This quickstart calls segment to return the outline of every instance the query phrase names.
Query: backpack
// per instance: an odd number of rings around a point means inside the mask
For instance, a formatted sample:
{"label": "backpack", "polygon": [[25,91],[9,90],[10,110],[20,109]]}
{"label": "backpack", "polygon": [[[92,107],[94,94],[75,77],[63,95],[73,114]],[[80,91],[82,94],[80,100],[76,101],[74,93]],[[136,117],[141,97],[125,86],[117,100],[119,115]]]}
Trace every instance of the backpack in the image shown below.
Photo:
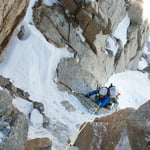
{"label": "backpack", "polygon": [[107,87],[103,87],[99,89],[99,95],[102,96],[106,96],[108,94],[108,90]]}
{"label": "backpack", "polygon": [[110,97],[116,97],[117,95],[117,90],[115,86],[111,86],[110,88],[109,86],[109,93]]}

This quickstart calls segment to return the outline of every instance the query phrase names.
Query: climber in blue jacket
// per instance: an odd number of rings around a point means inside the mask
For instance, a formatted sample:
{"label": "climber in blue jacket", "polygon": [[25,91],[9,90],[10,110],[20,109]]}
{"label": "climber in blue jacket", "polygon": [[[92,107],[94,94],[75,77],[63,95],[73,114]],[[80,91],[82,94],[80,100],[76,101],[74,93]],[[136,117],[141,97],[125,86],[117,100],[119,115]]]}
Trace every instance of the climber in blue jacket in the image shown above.
{"label": "climber in blue jacket", "polygon": [[117,101],[117,97],[118,93],[117,92],[116,87],[111,84],[107,89],[107,87],[103,87],[93,91],[88,92],[88,93],[84,96],[89,97],[93,95],[96,95],[96,98],[98,98],[96,102],[96,105],[97,103],[100,107],[104,107],[110,104],[112,103],[110,102],[118,103]]}

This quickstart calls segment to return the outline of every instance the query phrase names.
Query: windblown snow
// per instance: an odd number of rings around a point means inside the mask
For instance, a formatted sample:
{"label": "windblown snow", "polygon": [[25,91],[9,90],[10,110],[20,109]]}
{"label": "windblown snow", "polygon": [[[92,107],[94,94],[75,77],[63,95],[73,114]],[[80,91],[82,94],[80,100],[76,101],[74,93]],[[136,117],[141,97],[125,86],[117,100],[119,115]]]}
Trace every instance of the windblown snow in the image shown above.
{"label": "windblown snow", "polygon": [[[92,121],[97,115],[91,115],[81,104],[76,97],[65,92],[59,91],[56,84],[57,79],[56,76],[56,69],[58,64],[62,58],[69,58],[73,56],[67,49],[67,46],[63,48],[56,48],[51,44],[47,42],[43,36],[35,27],[32,20],[32,11],[31,7],[35,4],[35,0],[31,0],[27,13],[24,19],[17,28],[14,33],[11,41],[7,49],[4,59],[0,65],[0,74],[11,79],[15,86],[23,89],[28,92],[33,100],[43,103],[45,108],[45,113],[50,119],[53,124],[55,123],[64,129],[63,133],[71,138],[75,135],[79,128],[81,124],[85,121]],[[150,98],[150,80],[148,80],[148,74],[136,71],[126,71],[126,72],[115,74],[111,76],[106,85],[112,83],[117,86],[118,90],[121,94],[119,101],[120,108],[131,107],[137,108],[144,103]],[[31,103],[19,98],[13,99],[13,104],[19,109],[27,116],[31,113],[31,119],[28,138],[31,139],[37,137],[48,137],[53,140],[53,145],[52,150],[56,150],[61,149],[64,145],[60,134],[57,132],[54,132],[50,126],[49,130],[42,128],[42,118],[39,112],[33,109],[33,107]],[[61,103],[63,100],[68,100],[72,104],[76,110],[68,113]],[[19,29],[24,24],[26,32],[23,40],[19,40],[16,35]],[[123,26],[119,25],[119,32],[125,34],[122,40],[125,45],[126,42],[126,34],[124,31]],[[44,1],[50,5],[51,5],[57,1],[52,0]],[[119,39],[121,35],[117,35],[117,31],[113,34]],[[128,22],[128,17],[124,20]]]}

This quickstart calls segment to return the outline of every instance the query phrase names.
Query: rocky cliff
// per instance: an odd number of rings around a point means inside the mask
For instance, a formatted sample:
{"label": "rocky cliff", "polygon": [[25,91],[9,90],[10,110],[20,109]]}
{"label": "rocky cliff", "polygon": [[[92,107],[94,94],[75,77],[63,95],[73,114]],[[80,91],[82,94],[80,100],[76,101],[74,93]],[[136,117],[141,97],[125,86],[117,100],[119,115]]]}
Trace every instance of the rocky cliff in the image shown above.
{"label": "rocky cliff", "polygon": [[143,105],[138,109],[136,110],[129,108],[116,112],[111,115],[104,117],[100,118],[96,118],[94,122],[88,124],[78,137],[75,143],[75,146],[79,147],[79,149],[84,150],[112,150],[116,149],[133,150],[149,150],[150,148],[150,137],[149,139],[150,131],[150,123],[149,125],[150,119],[149,117],[150,113],[149,107],[150,105],[150,101],[149,101]]}
{"label": "rocky cliff", "polygon": [[[142,9],[140,1],[130,0],[118,0],[117,2],[113,0],[99,0],[91,2],[87,2],[84,0],[60,0],[55,6],[47,6],[39,0],[33,8],[33,18],[35,25],[43,34],[48,41],[58,47],[62,47],[66,46],[70,52],[74,54],[74,57],[61,60],[57,68],[57,82],[60,88],[64,90],[80,92],[93,89],[98,85],[103,85],[111,74],[115,72],[120,72],[126,69],[137,69],[137,65],[140,58],[142,56],[149,62],[149,55],[143,55],[142,52],[149,33],[149,27],[142,17]],[[58,134],[57,139],[68,141],[68,137],[63,135],[59,130],[48,122],[44,112],[43,104],[35,102],[29,98],[29,94],[21,89],[14,86],[9,79],[0,76],[0,85],[6,90],[0,90],[0,130],[1,134],[0,149],[17,149],[21,150],[26,149],[51,149],[52,142],[48,139],[39,139],[39,138],[28,141],[26,147],[24,146],[26,142],[28,126],[27,118],[33,123],[31,117],[35,110],[39,112],[40,117],[44,120],[42,125],[51,131]],[[75,144],[78,147],[83,150],[94,147],[94,150],[101,148],[104,149],[113,149],[127,143],[128,149],[145,149],[149,148],[149,125],[149,102],[137,110],[130,109],[122,110],[106,117],[96,119],[93,123],[89,123],[83,132],[79,136]],[[1,16],[0,21],[0,55],[1,57],[16,26],[24,16],[29,0],[15,1],[5,0],[7,1],[0,1],[0,12]],[[13,108],[12,101],[12,97],[20,97],[27,100],[33,104],[32,112],[25,117],[24,115],[17,110]],[[70,112],[75,111],[75,108],[64,100],[61,104]],[[149,73],[149,66],[141,70]],[[123,32],[122,34],[118,34],[118,32]],[[86,104],[90,106],[91,108],[91,104]],[[60,132],[62,136],[60,139]],[[108,142],[112,139],[112,142]],[[139,144],[136,144],[137,140]]]}
{"label": "rocky cliff", "polygon": [[29,0],[1,0],[0,3],[0,61],[2,60],[3,54],[6,47],[9,41],[14,30],[19,23],[23,18],[24,17]]}
{"label": "rocky cliff", "polygon": [[126,69],[137,69],[137,65],[140,57],[142,56],[142,52],[145,43],[148,37],[149,32],[149,28],[147,24],[142,17],[142,7],[140,1],[126,0],[118,0],[117,3],[113,0],[100,0],[92,2],[87,2],[80,0],[60,0],[58,4],[54,6],[49,7],[45,5],[40,1],[38,1],[33,10],[33,14],[34,20],[36,26],[43,34],[48,41],[53,43],[59,47],[63,47],[67,45],[69,50],[74,53],[74,58],[66,59],[62,60],[59,64],[57,70],[58,84],[62,86],[68,90],[73,90],[79,92],[84,91],[91,89],[96,88],[97,85],[103,85],[111,74],[115,72],[123,71]]}
{"label": "rocky cliff", "polygon": [[[43,104],[32,100],[29,98],[30,96],[28,93],[21,89],[16,87],[15,86],[10,80],[9,78],[6,78],[0,75],[0,87],[4,89],[0,91],[0,141],[0,150],[25,150],[23,149],[30,150],[51,150],[51,147],[52,143],[50,139],[46,138],[40,138],[34,139],[27,141],[28,129],[28,124],[30,121],[33,125],[34,123],[32,120],[32,116],[35,111],[38,111],[41,116],[43,120],[42,124],[45,129],[49,124],[49,119],[45,116],[44,112],[44,108]],[[33,106],[31,111],[30,114],[27,114],[23,115],[18,109],[13,106],[12,102],[13,98],[17,98],[15,97],[19,97],[23,99],[29,103]]]}
{"label": "rocky cliff", "polygon": [[28,122],[25,116],[14,108],[12,102],[12,97],[7,90],[0,90],[0,104],[1,102],[0,109],[0,145],[0,149],[3,150],[15,150],[19,149],[20,150],[24,150],[25,148],[25,144],[27,139],[28,129]]}

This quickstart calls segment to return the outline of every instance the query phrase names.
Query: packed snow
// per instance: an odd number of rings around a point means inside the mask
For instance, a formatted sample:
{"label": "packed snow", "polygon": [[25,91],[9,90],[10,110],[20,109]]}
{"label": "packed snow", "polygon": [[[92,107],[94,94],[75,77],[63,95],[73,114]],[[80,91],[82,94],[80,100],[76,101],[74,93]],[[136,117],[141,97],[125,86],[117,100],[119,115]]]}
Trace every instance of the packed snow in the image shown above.
{"label": "packed snow", "polygon": [[85,42],[85,38],[82,33],[83,33],[83,29],[80,28],[82,27],[77,27],[76,30],[76,32],[79,36],[82,42]]}
{"label": "packed snow", "polygon": [[137,108],[144,103],[149,99],[150,99],[150,92],[149,94],[150,88],[150,81],[148,78],[148,73],[144,73],[136,71],[125,71],[127,72],[118,73],[111,76],[108,81],[106,85],[108,85],[111,83],[117,87],[119,92],[120,92],[119,103],[120,108],[132,107]]}
{"label": "packed snow", "polygon": [[[28,138],[30,139],[38,137],[49,137],[53,141],[52,150],[61,150],[64,145],[63,141],[64,137],[63,134],[68,136],[71,138],[76,134],[81,124],[86,121],[92,121],[98,115],[91,115],[86,108],[83,107],[77,98],[72,95],[65,92],[59,91],[56,84],[57,79],[56,76],[56,69],[58,64],[62,58],[69,58],[74,56],[67,50],[67,46],[63,48],[56,48],[51,44],[47,42],[43,36],[35,27],[32,20],[32,10],[31,8],[36,0],[31,0],[27,13],[24,19],[18,26],[14,32],[13,37],[9,45],[5,54],[4,60],[0,64],[0,74],[6,77],[9,77],[16,87],[22,88],[25,91],[29,93],[32,100],[40,102],[44,104],[45,111],[45,115],[50,118],[51,126],[49,129],[42,128],[42,122],[43,120],[41,114],[37,110],[33,109],[32,104],[20,98],[13,99],[13,104],[28,117],[30,114],[31,116]],[[150,97],[149,90],[150,92],[150,81],[148,78],[148,74],[136,71],[128,71],[112,75],[106,84],[107,85],[113,83],[118,89],[121,94],[119,101],[120,108],[132,107],[136,108],[146,102]],[[75,108],[75,112],[69,112],[63,107],[61,103],[66,100]],[[25,27],[25,35],[23,39],[19,40],[17,36],[19,29],[23,24]],[[115,34],[118,39],[117,31],[124,34],[125,28],[120,28],[116,30]],[[63,133],[59,132],[58,127],[55,131],[55,123],[59,128],[63,129]],[[49,6],[57,1],[50,0],[45,3],[49,2]],[[124,36],[120,38],[125,45],[125,42],[126,37]],[[127,15],[124,22],[129,22]]]}
{"label": "packed snow", "polygon": [[150,2],[149,0],[144,0],[143,3],[143,18],[149,22],[150,24],[150,14],[149,16],[150,12],[150,8],[149,10]]}
{"label": "packed snow", "polygon": [[115,56],[117,52],[119,47],[117,42],[116,41],[113,37],[109,36],[107,39],[108,44],[107,49],[113,52],[114,57]]}
{"label": "packed snow", "polygon": [[127,30],[130,23],[130,17],[129,19],[128,14],[126,14],[126,15],[119,24],[116,29],[113,33],[113,36],[121,40],[124,47],[125,43],[126,45],[127,39]]}

